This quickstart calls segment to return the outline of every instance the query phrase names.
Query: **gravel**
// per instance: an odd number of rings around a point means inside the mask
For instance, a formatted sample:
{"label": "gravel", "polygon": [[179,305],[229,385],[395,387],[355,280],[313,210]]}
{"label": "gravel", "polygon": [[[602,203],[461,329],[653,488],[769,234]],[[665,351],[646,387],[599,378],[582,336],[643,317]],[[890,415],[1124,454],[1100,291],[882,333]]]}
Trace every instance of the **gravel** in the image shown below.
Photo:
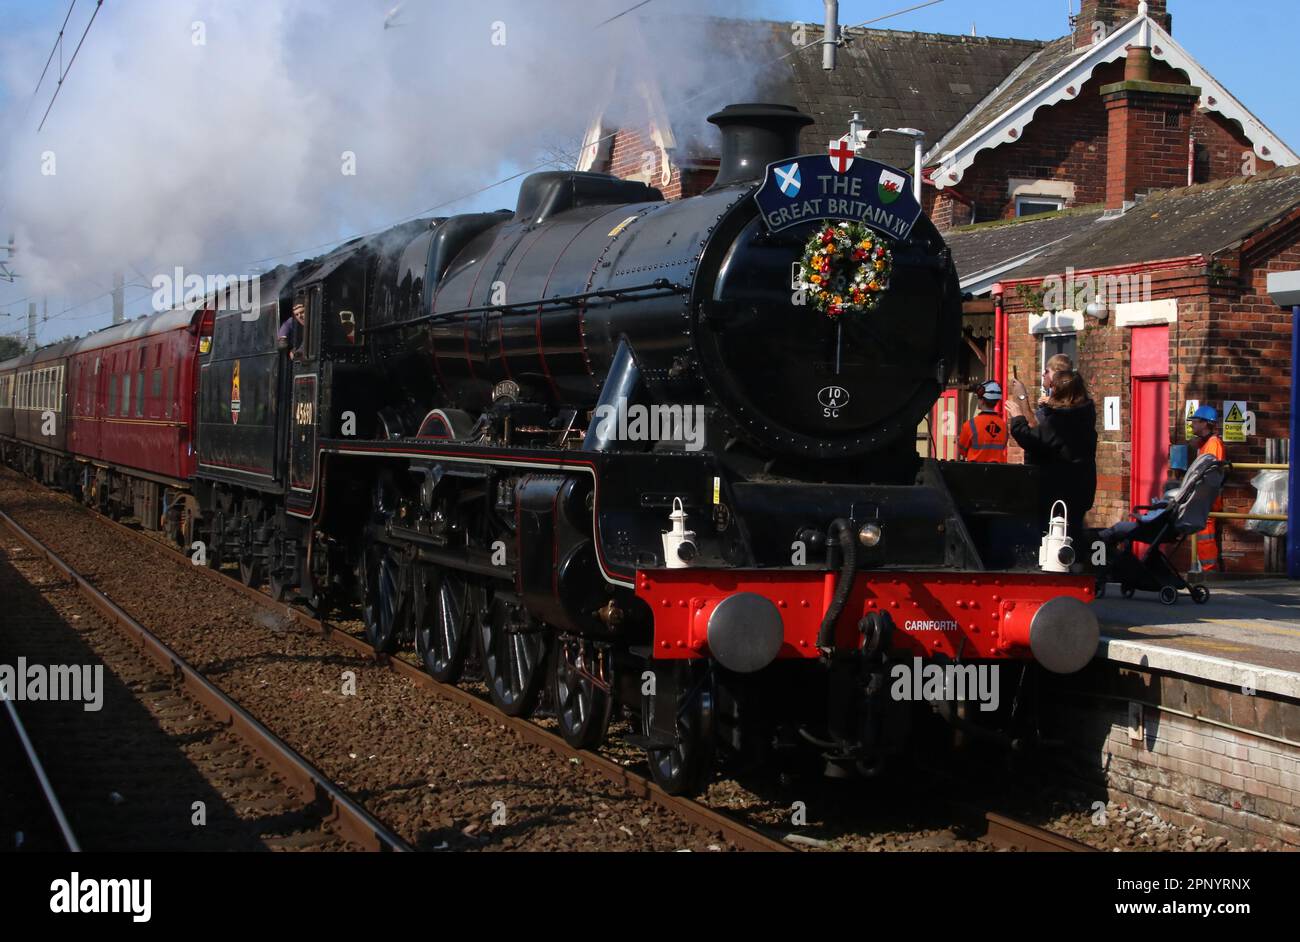
{"label": "gravel", "polygon": [[633,797],[595,772],[534,746],[468,707],[438,699],[369,659],[349,652],[195,572],[172,549],[147,547],[111,528],[66,497],[37,487],[6,470],[0,476],[0,506],[124,609],[417,848],[433,850],[692,850],[731,849],[716,836],[645,800]]}

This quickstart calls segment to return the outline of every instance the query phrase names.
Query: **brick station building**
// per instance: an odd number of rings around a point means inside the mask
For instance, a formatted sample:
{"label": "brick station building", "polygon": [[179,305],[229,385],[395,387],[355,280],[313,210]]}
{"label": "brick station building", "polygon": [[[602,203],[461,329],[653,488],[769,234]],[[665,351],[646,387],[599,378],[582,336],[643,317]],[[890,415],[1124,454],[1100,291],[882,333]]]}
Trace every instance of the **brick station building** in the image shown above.
{"label": "brick station building", "polygon": [[[1028,251],[1034,254],[1000,275],[993,307],[1006,320],[1006,359],[1032,389],[1046,358],[1058,350],[1073,354],[1102,412],[1106,398],[1117,399],[1117,429],[1099,428],[1098,496],[1090,522],[1100,526],[1124,518],[1130,508],[1159,494],[1168,473],[1170,445],[1188,441],[1183,405],[1191,399],[1224,410],[1225,401],[1245,401],[1256,426],[1245,444],[1228,444],[1228,458],[1241,462],[1265,462],[1265,440],[1287,438],[1292,365],[1290,361],[1291,313],[1274,305],[1266,290],[1267,272],[1300,269],[1300,167],[1275,169],[1262,174],[1153,193],[1121,213],[1095,207],[1006,224],[985,224],[949,234],[959,269],[1002,268]],[[1236,521],[1225,521],[1221,545],[1226,571],[1263,571],[1263,537]],[[1250,472],[1231,476],[1224,510],[1248,512],[1255,498]],[[1043,300],[1053,292],[1067,298],[1072,278],[1074,299],[1053,308]],[[1089,315],[1086,301],[1102,295],[1100,316]],[[1009,460],[1021,460],[1014,447]]]}
{"label": "brick station building", "polygon": [[[974,405],[962,389],[973,380],[1017,374],[1033,382],[1052,352],[1075,355],[1099,405],[1117,397],[1119,429],[1100,430],[1099,491],[1090,524],[1108,525],[1159,491],[1167,475],[1171,445],[1186,441],[1183,407],[1190,399],[1222,409],[1227,400],[1245,400],[1256,424],[1248,443],[1228,446],[1231,459],[1262,463],[1265,439],[1287,436],[1290,315],[1272,304],[1264,288],[1267,271],[1300,268],[1300,168],[1300,158],[1174,39],[1168,0],[1084,0],[1068,34],[1052,42],[877,30],[849,30],[835,72],[822,71],[815,26],[794,39],[791,23],[701,19],[701,27],[716,34],[719,57],[734,56],[750,87],[719,91],[718,101],[761,100],[794,104],[816,119],[803,133],[801,151],[818,153],[846,132],[855,111],[869,128],[912,127],[926,132],[923,204],[950,241],[968,300],[963,353],[954,384],[923,431],[929,452],[943,459],[955,455],[955,436],[938,433],[958,427]],[[649,182],[671,199],[696,194],[711,183],[717,163],[716,137],[707,126],[665,104],[654,75],[616,76],[610,87],[634,88],[632,108],[600,109],[590,125],[579,166]],[[1233,521],[1222,527],[1224,569],[1263,570],[1262,537]],[[911,140],[886,134],[868,143],[861,154],[911,171]],[[1248,510],[1255,496],[1247,475],[1237,474],[1226,492],[1226,511]],[[800,38],[812,51],[791,53]],[[1189,4],[1188,15],[1212,15]],[[1087,314],[1090,299],[1101,317]]]}

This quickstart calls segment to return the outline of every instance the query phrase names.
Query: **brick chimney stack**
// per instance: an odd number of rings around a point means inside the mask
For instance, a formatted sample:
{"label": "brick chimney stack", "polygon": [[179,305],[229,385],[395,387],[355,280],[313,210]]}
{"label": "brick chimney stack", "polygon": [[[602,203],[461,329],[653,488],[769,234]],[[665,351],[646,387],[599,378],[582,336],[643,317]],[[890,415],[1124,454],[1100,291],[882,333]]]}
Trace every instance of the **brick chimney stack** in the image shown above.
{"label": "brick chimney stack", "polygon": [[[1083,48],[1108,35],[1115,28],[1137,17],[1141,0],[1082,0],[1081,9],[1075,21],[1074,34],[1075,48]],[[1172,19],[1167,10],[1168,0],[1147,0],[1147,14],[1167,31],[1171,31]]]}
{"label": "brick chimney stack", "polygon": [[1196,86],[1152,81],[1152,56],[1150,47],[1132,46],[1128,50],[1123,81],[1102,86],[1100,91],[1108,116],[1106,209],[1120,209],[1124,203],[1153,190],[1184,186],[1187,182],[1192,113],[1202,91]]}

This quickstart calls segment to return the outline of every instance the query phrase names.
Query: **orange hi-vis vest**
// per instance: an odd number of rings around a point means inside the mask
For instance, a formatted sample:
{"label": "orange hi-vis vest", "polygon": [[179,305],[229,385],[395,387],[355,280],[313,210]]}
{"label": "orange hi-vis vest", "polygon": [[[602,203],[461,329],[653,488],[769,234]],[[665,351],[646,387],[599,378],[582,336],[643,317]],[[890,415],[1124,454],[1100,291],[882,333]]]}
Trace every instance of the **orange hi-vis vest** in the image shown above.
{"label": "orange hi-vis vest", "polygon": [[1006,461],[1007,435],[1006,423],[997,412],[980,412],[963,424],[959,439],[959,453],[964,460],[973,462],[1000,463]]}
{"label": "orange hi-vis vest", "polygon": [[[1195,536],[1194,540],[1198,562],[1202,572],[1211,572],[1219,570],[1219,550],[1217,536],[1217,522],[1213,517],[1207,520],[1206,527]],[[1217,435],[1210,435],[1198,448],[1197,455],[1210,454],[1220,461],[1226,460],[1226,450],[1222,441]],[[1223,499],[1221,493],[1212,507],[1212,511],[1221,511],[1223,507]]]}

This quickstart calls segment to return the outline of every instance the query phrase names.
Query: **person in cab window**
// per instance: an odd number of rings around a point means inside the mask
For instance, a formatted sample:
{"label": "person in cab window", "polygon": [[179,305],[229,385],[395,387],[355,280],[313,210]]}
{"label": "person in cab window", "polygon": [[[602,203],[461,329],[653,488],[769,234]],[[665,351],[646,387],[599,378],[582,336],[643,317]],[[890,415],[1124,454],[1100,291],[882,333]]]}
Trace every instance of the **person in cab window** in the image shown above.
{"label": "person in cab window", "polygon": [[[1223,441],[1217,434],[1218,413],[1214,406],[1202,405],[1194,412],[1191,421],[1192,430],[1198,445],[1197,456],[1210,454],[1220,461],[1226,461],[1226,451]],[[1195,535],[1196,567],[1200,572],[1218,572],[1220,567],[1216,519],[1212,517],[1207,520],[1206,527]],[[1221,493],[1211,510],[1217,512],[1224,506]]]}
{"label": "person in cab window", "polygon": [[1007,423],[999,413],[999,405],[1004,397],[1000,384],[994,381],[988,381],[976,387],[978,407],[977,413],[962,426],[958,441],[960,459],[965,461],[985,463],[1002,463],[1006,462],[1007,434]]}
{"label": "person in cab window", "polygon": [[290,359],[300,359],[303,354],[303,345],[305,338],[305,303],[301,301],[295,301],[292,310],[292,315],[281,324],[277,336],[277,349],[288,351]]}

